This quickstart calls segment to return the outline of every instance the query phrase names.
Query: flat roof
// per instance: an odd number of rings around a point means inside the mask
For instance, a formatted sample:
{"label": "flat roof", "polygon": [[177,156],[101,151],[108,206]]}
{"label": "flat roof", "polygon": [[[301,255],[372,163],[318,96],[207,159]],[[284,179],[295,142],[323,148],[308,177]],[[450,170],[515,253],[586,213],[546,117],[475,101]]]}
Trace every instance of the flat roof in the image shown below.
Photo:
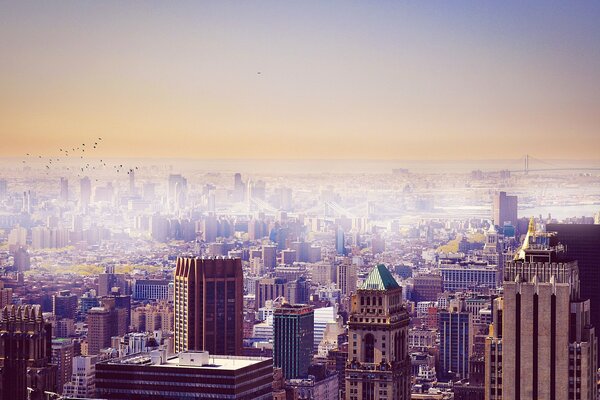
{"label": "flat roof", "polygon": [[239,369],[258,364],[271,359],[266,357],[232,356],[216,355],[209,355],[209,363],[205,365],[191,365],[186,363],[182,364],[179,363],[179,355],[171,356],[163,364],[152,364],[151,359],[151,353],[137,353],[121,358],[108,360],[104,363],[111,365],[130,365],[175,368],[179,367],[184,368],[189,368],[215,370],[230,370],[234,371]]}

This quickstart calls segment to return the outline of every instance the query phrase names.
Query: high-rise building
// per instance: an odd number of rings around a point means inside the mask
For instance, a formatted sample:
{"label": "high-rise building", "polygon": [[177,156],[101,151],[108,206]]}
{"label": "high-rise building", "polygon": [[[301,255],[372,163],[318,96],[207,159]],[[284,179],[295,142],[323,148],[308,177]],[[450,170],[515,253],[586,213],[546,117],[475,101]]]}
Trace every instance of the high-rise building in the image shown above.
{"label": "high-rise building", "polygon": [[314,337],[314,312],[311,306],[302,304],[292,305],[288,303],[284,303],[274,311],[274,320],[273,332],[274,336],[273,351],[273,357],[274,367],[278,368],[282,368],[285,379],[289,379],[304,378],[308,377],[308,370],[312,360]]}
{"label": "high-rise building", "polygon": [[192,350],[206,350],[212,354],[227,355],[240,355],[242,351],[243,327],[243,277],[241,259],[227,258],[202,258],[178,257],[176,265],[174,281],[175,291],[175,348],[177,352]]}
{"label": "high-rise building", "polygon": [[63,387],[63,395],[68,398],[95,398],[95,365],[97,361],[97,356],[78,356],[73,358],[72,367],[72,374],[69,382],[66,383]]}
{"label": "high-rise building", "polygon": [[314,338],[313,353],[317,353],[320,344],[323,338],[325,330],[328,324],[336,321],[337,315],[337,306],[332,306],[330,307],[323,307],[314,309]]}
{"label": "high-rise building", "polygon": [[4,307],[12,304],[13,290],[12,288],[5,288],[4,282],[0,280],[0,309],[3,309]]}
{"label": "high-rise building", "polygon": [[113,293],[112,295],[106,296],[100,298],[100,306],[109,311],[110,327],[110,336],[121,336],[128,332],[131,321],[131,296],[127,295],[121,295],[117,293]]}
{"label": "high-rise building", "polygon": [[[599,329],[600,325],[600,280],[600,225],[584,224],[547,224],[546,229],[547,232],[556,232],[555,241],[565,246],[565,253],[569,258],[577,261],[579,271],[580,289],[580,299],[590,299],[591,311],[591,325]],[[600,351],[598,357],[598,362],[600,366]]]}
{"label": "high-rise building", "polygon": [[132,168],[129,172],[128,170],[129,180],[129,192],[130,196],[132,196],[136,195],[137,191],[136,192],[135,177],[135,173],[133,169]]}
{"label": "high-rise building", "polygon": [[168,180],[168,196],[167,198],[168,202],[168,206],[171,211],[176,211],[184,207],[185,205],[187,194],[187,179],[179,174],[170,174]]}
{"label": "high-rise building", "polygon": [[78,299],[76,295],[71,293],[69,290],[61,290],[57,295],[53,295],[52,300],[53,313],[57,320],[62,318],[75,319],[78,303]]}
{"label": "high-rise building", "polygon": [[597,342],[594,329],[590,323],[590,301],[581,299],[578,261],[565,254],[561,245],[553,246],[555,234],[535,232],[535,223],[532,218],[525,240],[512,261],[506,263],[504,275],[504,291],[502,333],[502,388],[503,398],[524,400],[543,399],[560,400],[575,399],[596,400],[597,389],[595,383],[597,360]]}
{"label": "high-rise building", "polygon": [[133,288],[133,298],[137,300],[167,300],[172,298],[172,283],[170,280],[148,279],[140,279],[134,281]]}
{"label": "high-rise building", "polygon": [[408,351],[408,334],[409,316],[402,302],[402,289],[384,265],[378,265],[371,270],[362,285],[352,297],[352,306],[348,324],[349,328],[348,341],[348,359],[345,372],[346,380],[346,400],[373,399],[410,400],[410,361]]}
{"label": "high-rise building", "polygon": [[92,192],[91,181],[87,176],[80,179],[80,209],[86,211],[89,205],[90,205]]}
{"label": "high-rise building", "polygon": [[263,278],[257,281],[256,280],[255,299],[255,309],[257,310],[265,305],[268,300],[274,300],[280,297],[287,297],[286,288],[287,280],[282,278]]}
{"label": "high-rise building", "polygon": [[96,364],[96,396],[100,398],[130,400],[144,400],[154,398],[166,400],[193,399],[272,400],[273,368],[271,358],[211,355],[207,352],[187,351],[168,358],[165,351],[156,350],[149,353],[139,353],[116,359],[111,359]]}
{"label": "high-rise building", "polygon": [[471,353],[473,342],[473,336],[472,315],[466,309],[465,301],[461,299],[450,300],[450,304],[447,310],[438,311],[440,340],[440,366],[438,372],[440,379],[445,380],[454,378],[467,379],[469,371],[469,360]]}
{"label": "high-rise building", "polygon": [[114,267],[107,267],[103,273],[99,274],[98,279],[98,296],[102,297],[110,295],[112,292],[113,288],[118,288],[121,294],[129,294],[129,285],[126,279],[124,274],[118,274],[114,273]]}
{"label": "high-rise building", "polygon": [[61,201],[66,203],[67,202],[69,198],[68,183],[68,179],[64,177],[60,177],[60,199]]}
{"label": "high-rise building", "polygon": [[489,327],[489,333],[485,340],[484,355],[485,369],[484,380],[485,400],[502,400],[502,322],[503,298],[495,298],[492,304],[492,322]]}
{"label": "high-rise building", "polygon": [[346,252],[345,241],[345,234],[344,230],[342,226],[337,226],[335,232],[335,243],[336,253],[339,255],[346,255],[347,251]]}
{"label": "high-rise building", "polygon": [[277,265],[277,246],[273,245],[263,245],[262,250],[262,257],[264,268],[268,271],[273,271]]}
{"label": "high-rise building", "polygon": [[46,399],[45,391],[56,392],[56,366],[51,363],[52,352],[51,343],[51,325],[44,322],[39,306],[7,306],[1,311],[0,320],[0,400],[39,400]]}
{"label": "high-rise building", "polygon": [[511,196],[506,194],[506,192],[499,192],[494,195],[493,202],[493,211],[492,215],[493,221],[496,226],[502,227],[506,224],[516,226],[518,217],[518,200],[517,196]]}
{"label": "high-rise building", "polygon": [[459,291],[467,291],[465,290],[475,291],[483,289],[495,289],[502,284],[502,278],[496,265],[490,265],[486,262],[468,261],[461,261],[459,262],[440,262],[440,272],[442,276],[442,287],[443,291],[453,293]]}
{"label": "high-rise building", "polygon": [[110,347],[111,341],[111,315],[109,310],[103,307],[94,307],[89,309],[87,314],[88,336],[87,334],[88,350],[87,355],[98,355],[102,349]]}
{"label": "high-rise building", "polygon": [[351,263],[350,260],[345,260],[337,266],[337,284],[343,296],[349,295],[355,292],[357,288],[356,284],[357,278],[357,266]]}
{"label": "high-rise building", "polygon": [[241,202],[244,200],[245,194],[246,186],[243,181],[240,173],[236,173],[234,176],[233,198],[233,201],[237,202]]}
{"label": "high-rise building", "polygon": [[4,179],[0,179],[0,199],[2,199],[6,196],[8,192],[7,187],[7,181]]}
{"label": "high-rise building", "polygon": [[72,372],[72,364],[74,352],[74,347],[71,339],[53,339],[52,342],[52,359],[51,357],[52,364],[56,365],[57,369],[56,377],[57,379],[56,387],[58,392],[62,393],[63,385],[70,380]]}
{"label": "high-rise building", "polygon": [[423,301],[436,301],[439,294],[443,292],[443,287],[442,276],[438,274],[424,274],[413,277],[413,283],[412,300],[416,302]]}

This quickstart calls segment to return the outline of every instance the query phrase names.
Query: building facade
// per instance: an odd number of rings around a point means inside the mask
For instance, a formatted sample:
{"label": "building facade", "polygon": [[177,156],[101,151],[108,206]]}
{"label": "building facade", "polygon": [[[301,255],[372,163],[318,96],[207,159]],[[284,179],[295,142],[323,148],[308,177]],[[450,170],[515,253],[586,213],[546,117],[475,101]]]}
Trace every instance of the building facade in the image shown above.
{"label": "building facade", "polygon": [[104,399],[145,400],[151,398],[159,398],[163,400],[193,399],[272,400],[273,369],[272,360],[267,358],[232,356],[213,356],[206,352],[182,352],[176,356],[167,358],[164,352],[154,351],[150,353],[136,354],[122,358],[109,360],[96,364],[96,396]]}
{"label": "building facade", "polygon": [[402,302],[402,289],[384,265],[378,265],[372,269],[362,286],[352,298],[352,305],[349,321],[349,333],[348,358],[345,371],[346,383],[346,400],[377,400],[381,399],[398,400],[409,400],[411,390],[410,361],[408,353],[408,334],[409,316]]}
{"label": "building facade", "polygon": [[312,360],[314,341],[314,312],[311,306],[305,305],[293,305],[285,303],[275,309],[273,319],[274,323],[273,328],[274,343],[273,344],[273,357],[274,367],[282,369],[285,379],[307,378],[308,374],[308,370]]}
{"label": "building facade", "polygon": [[45,391],[56,392],[56,366],[51,363],[52,354],[51,341],[51,326],[43,321],[40,307],[26,305],[5,307],[1,312],[0,319],[0,400],[41,400],[46,398]]}
{"label": "building facade", "polygon": [[227,355],[240,355],[242,351],[243,329],[243,277],[241,259],[227,258],[185,258],[179,257],[177,261],[174,280],[175,294],[174,310],[175,314],[175,348],[176,352],[192,350],[206,350],[212,354]]}

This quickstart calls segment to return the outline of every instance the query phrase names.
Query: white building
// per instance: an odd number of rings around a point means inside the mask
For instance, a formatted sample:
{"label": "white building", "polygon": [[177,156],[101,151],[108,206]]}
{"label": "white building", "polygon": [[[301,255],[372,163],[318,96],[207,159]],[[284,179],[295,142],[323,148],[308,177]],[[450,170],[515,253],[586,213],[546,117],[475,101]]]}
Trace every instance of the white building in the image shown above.
{"label": "white building", "polygon": [[63,395],[68,398],[95,398],[95,367],[97,360],[97,356],[78,356],[73,358],[72,365],[73,372],[72,374],[71,381],[64,384],[63,389]]}
{"label": "white building", "polygon": [[318,348],[323,338],[325,329],[326,329],[328,323],[336,321],[337,317],[337,307],[334,306],[330,307],[326,307],[314,309],[314,345],[313,352],[318,352]]}

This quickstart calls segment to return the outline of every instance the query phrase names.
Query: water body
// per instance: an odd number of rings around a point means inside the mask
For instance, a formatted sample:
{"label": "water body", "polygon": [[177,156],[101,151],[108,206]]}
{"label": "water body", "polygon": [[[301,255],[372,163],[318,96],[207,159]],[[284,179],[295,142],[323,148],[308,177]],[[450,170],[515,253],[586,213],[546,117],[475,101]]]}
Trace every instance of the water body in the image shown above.
{"label": "water body", "polygon": [[592,217],[600,211],[600,204],[576,204],[572,205],[562,205],[540,206],[529,208],[519,208],[519,216],[531,216],[538,217],[541,215],[544,219],[550,214],[552,218],[556,218],[558,220],[575,217]]}

